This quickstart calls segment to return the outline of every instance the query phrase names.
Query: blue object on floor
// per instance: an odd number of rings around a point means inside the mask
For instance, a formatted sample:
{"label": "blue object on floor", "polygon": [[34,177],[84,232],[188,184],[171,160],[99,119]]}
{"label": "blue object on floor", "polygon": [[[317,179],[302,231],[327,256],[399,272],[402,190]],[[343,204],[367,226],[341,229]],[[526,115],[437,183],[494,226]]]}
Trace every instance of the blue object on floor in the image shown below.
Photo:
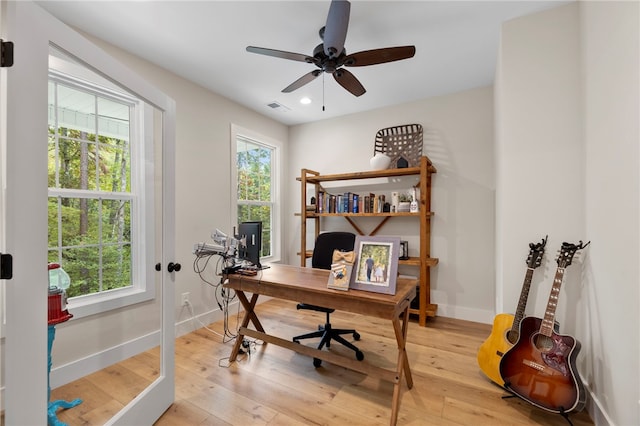
{"label": "blue object on floor", "polygon": [[[68,426],[64,423],[59,421],[57,417],[57,411],[59,408],[66,409],[74,407],[80,404],[82,400],[78,398],[69,402],[62,400],[52,401],[48,403],[47,417],[49,426]],[[55,325],[49,325],[48,328],[48,394],[47,398],[50,399],[51,390],[49,382],[49,377],[52,365],[51,352],[55,335]]]}

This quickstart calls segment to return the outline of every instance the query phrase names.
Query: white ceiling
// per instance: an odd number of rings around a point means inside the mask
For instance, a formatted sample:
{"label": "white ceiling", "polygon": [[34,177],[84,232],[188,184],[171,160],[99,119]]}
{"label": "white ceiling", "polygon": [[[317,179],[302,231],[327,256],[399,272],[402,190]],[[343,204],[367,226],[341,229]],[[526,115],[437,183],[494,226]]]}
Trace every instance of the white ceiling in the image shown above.
{"label": "white ceiling", "polygon": [[[390,63],[350,69],[368,91],[358,98],[345,90],[327,73],[292,93],[284,94],[281,90],[303,75],[315,69],[315,65],[249,53],[244,49],[249,45],[311,55],[314,47],[321,42],[317,31],[325,24],[330,1],[46,1],[37,2],[64,22],[132,53],[262,114],[288,125],[309,122],[493,84],[501,23],[514,18],[566,3],[559,1],[352,1],[350,22],[345,45],[347,53],[392,46],[416,45],[416,55],[410,59]],[[287,107],[289,111],[274,110],[266,105],[275,101]],[[305,95],[314,101],[309,105],[301,105],[299,101]]]}

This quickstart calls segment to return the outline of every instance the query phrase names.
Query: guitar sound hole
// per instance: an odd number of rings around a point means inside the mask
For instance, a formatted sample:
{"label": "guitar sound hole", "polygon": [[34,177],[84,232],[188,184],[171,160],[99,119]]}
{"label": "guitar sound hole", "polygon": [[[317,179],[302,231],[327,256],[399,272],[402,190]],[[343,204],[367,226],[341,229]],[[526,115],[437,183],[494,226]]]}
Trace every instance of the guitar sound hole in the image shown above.
{"label": "guitar sound hole", "polygon": [[514,344],[518,341],[519,337],[519,332],[513,330],[509,330],[506,336],[506,337],[508,341],[512,344]]}
{"label": "guitar sound hole", "polygon": [[537,334],[534,338],[534,344],[536,348],[542,352],[544,352],[548,351],[552,349],[554,345],[553,340],[548,336],[541,334]]}

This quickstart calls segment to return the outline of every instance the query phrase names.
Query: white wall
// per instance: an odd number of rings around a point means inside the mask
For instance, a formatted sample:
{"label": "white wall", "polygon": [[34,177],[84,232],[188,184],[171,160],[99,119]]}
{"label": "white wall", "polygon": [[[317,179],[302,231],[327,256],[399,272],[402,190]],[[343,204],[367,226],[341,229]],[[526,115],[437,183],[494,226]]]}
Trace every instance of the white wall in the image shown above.
{"label": "white wall", "polygon": [[[585,235],[584,216],[584,145],[582,140],[579,56],[580,52],[578,18],[574,5],[514,20],[503,25],[499,71],[500,78],[496,83],[496,97],[498,106],[496,131],[497,200],[496,204],[497,258],[500,263],[497,271],[498,311],[513,313],[520,294],[529,242],[539,241],[549,234],[546,250],[546,261],[535,272],[526,313],[540,313],[545,307],[549,294],[549,285],[556,270],[555,255],[563,241],[576,242],[590,239]],[[581,266],[575,260],[565,276],[564,294],[557,309],[558,319],[565,331],[573,331],[576,312],[567,308],[576,304]]]}
{"label": "white wall", "polygon": [[640,8],[638,2],[583,2],[580,7],[581,29],[583,44],[582,70],[584,77],[584,136],[586,159],[585,176],[586,188],[585,211],[586,232],[594,242],[584,274],[584,285],[587,292],[581,304],[581,321],[577,326],[577,332],[584,336],[582,342],[585,355],[581,364],[585,379],[591,383],[599,403],[615,425],[640,424],[640,341],[639,288],[640,278],[639,217],[639,164],[640,118],[639,97]]}
{"label": "white wall", "polygon": [[[289,190],[290,196],[288,211],[297,212],[300,208],[300,185],[294,179],[304,167],[324,174],[370,170],[369,160],[373,154],[375,135],[379,129],[403,124],[418,123],[424,127],[424,142],[423,153],[431,158],[437,170],[432,182],[432,239],[431,256],[439,258],[440,263],[431,272],[432,303],[439,303],[438,315],[488,322],[493,318],[494,282],[494,218],[493,101],[492,88],[486,87],[464,92],[292,127],[290,133]],[[410,255],[417,255],[418,239],[417,221],[393,219],[384,226],[378,235],[399,235],[409,241]],[[299,264],[300,220],[291,214],[287,221],[289,264]],[[328,229],[354,230],[341,218],[326,221]],[[372,230],[372,222],[362,221],[365,229]]]}
{"label": "white wall", "polygon": [[[193,272],[192,265],[194,257],[192,253],[193,244],[200,241],[211,241],[210,234],[216,227],[231,232],[231,177],[230,145],[231,123],[235,124],[284,143],[286,148],[288,140],[288,127],[274,121],[158,67],[104,43],[98,43],[110,53],[147,79],[174,99],[176,103],[176,247],[177,260],[184,268],[176,276],[176,320],[180,322],[188,318],[188,312],[180,307],[180,295],[184,292],[190,292],[196,314],[218,309],[211,288],[203,284]],[[284,174],[283,180],[288,182],[289,176]],[[190,323],[186,329],[192,328]]]}
{"label": "white wall", "polygon": [[503,26],[501,52],[496,83],[497,247],[497,290],[502,309],[507,311],[517,299],[520,289],[524,243],[549,233],[549,240],[544,274],[538,274],[527,312],[539,317],[543,315],[556,266],[554,257],[562,241],[592,240],[592,244],[580,259],[567,268],[557,311],[562,333],[573,336],[583,344],[576,364],[592,398],[589,409],[596,424],[639,425],[639,378],[638,293],[639,225],[638,190],[638,92],[638,2],[580,2],[511,21]]}

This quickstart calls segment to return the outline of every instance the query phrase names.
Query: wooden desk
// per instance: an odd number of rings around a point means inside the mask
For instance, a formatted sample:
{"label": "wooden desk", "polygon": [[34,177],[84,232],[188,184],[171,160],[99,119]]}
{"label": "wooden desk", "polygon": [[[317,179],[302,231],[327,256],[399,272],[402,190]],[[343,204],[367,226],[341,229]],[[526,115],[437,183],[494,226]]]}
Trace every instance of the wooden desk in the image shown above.
{"label": "wooden desk", "polygon": [[[328,289],[327,284],[330,271],[296,266],[275,264],[252,277],[233,274],[228,276],[228,282],[223,286],[235,290],[245,311],[236,341],[230,356],[230,363],[236,360],[244,335],[287,348],[302,354],[329,362],[369,375],[373,375],[394,383],[390,425],[396,425],[399,409],[401,380],[404,373],[408,387],[412,389],[413,383],[406,350],[406,345],[409,317],[409,306],[416,294],[416,280],[398,279],[395,296],[356,290],[343,291]],[[334,308],[339,310],[387,319],[391,321],[397,341],[398,355],[395,370],[388,370],[328,351],[323,351],[267,334],[254,311],[259,295]],[[248,328],[250,321],[256,330]],[[245,293],[252,293],[250,301]]]}

